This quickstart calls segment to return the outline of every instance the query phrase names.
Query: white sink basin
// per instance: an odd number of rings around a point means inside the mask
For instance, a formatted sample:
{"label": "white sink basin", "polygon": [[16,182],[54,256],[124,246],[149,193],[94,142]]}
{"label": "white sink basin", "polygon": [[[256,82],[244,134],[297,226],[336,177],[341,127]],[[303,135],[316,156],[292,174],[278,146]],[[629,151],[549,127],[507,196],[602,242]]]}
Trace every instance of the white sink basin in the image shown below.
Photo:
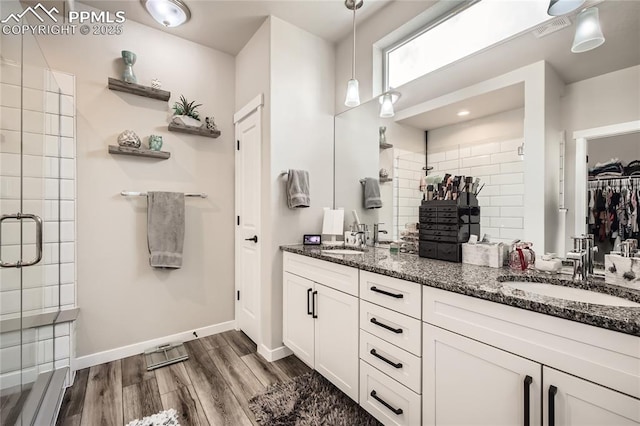
{"label": "white sink basin", "polygon": [[365,253],[362,251],[347,249],[328,249],[326,250],[321,250],[322,253],[325,254],[348,255],[361,255]]}
{"label": "white sink basin", "polygon": [[640,307],[640,303],[633,302],[622,298],[610,295],[582,289],[544,283],[540,283],[519,281],[508,281],[501,284],[511,288],[546,296],[580,302],[611,306],[630,307]]}

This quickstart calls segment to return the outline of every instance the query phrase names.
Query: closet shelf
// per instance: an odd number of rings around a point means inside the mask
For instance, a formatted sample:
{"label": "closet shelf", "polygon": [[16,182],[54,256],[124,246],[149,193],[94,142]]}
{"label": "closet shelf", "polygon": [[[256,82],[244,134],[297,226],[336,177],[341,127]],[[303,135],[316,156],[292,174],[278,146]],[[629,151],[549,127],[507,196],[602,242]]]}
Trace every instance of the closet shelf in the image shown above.
{"label": "closet shelf", "polygon": [[127,155],[160,159],[166,159],[170,158],[170,152],[160,151],[155,151],[151,150],[128,147],[109,145],[108,150],[109,153],[112,154]]}
{"label": "closet shelf", "polygon": [[168,127],[169,132],[170,131],[198,135],[213,138],[218,138],[222,133],[218,130],[210,130],[203,127],[199,127],[189,126],[179,123],[171,122]]}
{"label": "closet shelf", "polygon": [[171,95],[169,91],[154,88],[134,83],[131,83],[112,78],[108,78],[108,88],[111,90],[129,93],[140,96],[164,101],[168,101]]}
{"label": "closet shelf", "polygon": [[381,150],[383,150],[388,149],[393,147],[393,144],[385,143],[380,143],[379,146]]}

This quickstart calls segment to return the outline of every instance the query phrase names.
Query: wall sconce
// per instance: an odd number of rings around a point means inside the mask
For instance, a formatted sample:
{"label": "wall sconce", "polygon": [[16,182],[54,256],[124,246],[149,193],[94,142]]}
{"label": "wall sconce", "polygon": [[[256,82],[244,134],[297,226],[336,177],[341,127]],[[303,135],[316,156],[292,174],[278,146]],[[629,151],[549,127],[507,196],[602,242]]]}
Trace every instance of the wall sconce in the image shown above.
{"label": "wall sconce", "polygon": [[379,118],[392,118],[395,114],[394,108],[393,106],[401,96],[401,93],[394,91],[388,91],[379,96],[379,103],[381,104]]}
{"label": "wall sconce", "polygon": [[573,44],[571,50],[574,53],[582,53],[596,48],[603,44],[605,41],[600,25],[599,16],[599,12],[596,7],[592,7],[583,10],[578,14],[575,34]]}

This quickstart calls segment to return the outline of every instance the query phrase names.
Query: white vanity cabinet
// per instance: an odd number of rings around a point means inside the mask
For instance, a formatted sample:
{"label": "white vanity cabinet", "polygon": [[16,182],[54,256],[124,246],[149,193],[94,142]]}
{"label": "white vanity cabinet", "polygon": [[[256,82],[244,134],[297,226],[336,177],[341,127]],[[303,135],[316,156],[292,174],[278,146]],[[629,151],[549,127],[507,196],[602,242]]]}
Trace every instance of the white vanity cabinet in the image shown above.
{"label": "white vanity cabinet", "polygon": [[421,377],[422,373],[421,306],[422,285],[360,270],[360,405],[385,425],[419,425],[421,416]]}
{"label": "white vanity cabinet", "polygon": [[283,267],[283,343],[302,360],[329,380],[342,391],[357,402],[358,398],[358,300],[357,296],[358,282],[358,269],[348,267],[303,256],[285,252]]}
{"label": "white vanity cabinet", "polygon": [[447,425],[458,424],[555,426],[580,425],[640,425],[640,338],[516,308],[432,288],[424,287],[423,295],[423,425]]}

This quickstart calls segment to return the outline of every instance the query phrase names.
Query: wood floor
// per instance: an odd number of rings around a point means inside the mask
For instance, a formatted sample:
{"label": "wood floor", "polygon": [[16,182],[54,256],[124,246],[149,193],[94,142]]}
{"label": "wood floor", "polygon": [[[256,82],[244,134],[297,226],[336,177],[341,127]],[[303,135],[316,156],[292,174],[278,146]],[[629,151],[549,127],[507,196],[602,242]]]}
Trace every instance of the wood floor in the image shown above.
{"label": "wood floor", "polygon": [[306,365],[293,355],[270,364],[256,353],[256,345],[242,332],[231,331],[184,343],[189,355],[189,360],[147,372],[143,354],[77,371],[74,385],[66,390],[57,425],[62,426],[119,426],[166,409],[175,409],[179,415],[179,421],[182,426],[199,425],[258,425],[248,406],[248,400],[271,384],[285,381],[310,371]]}

